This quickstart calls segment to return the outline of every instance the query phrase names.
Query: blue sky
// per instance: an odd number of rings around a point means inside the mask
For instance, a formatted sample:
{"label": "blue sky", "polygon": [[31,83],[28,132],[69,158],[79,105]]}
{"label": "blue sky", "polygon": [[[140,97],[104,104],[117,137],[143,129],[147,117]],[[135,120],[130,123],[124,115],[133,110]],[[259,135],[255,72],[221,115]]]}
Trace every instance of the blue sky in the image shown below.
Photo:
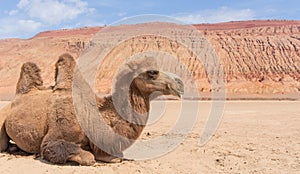
{"label": "blue sky", "polygon": [[240,0],[208,0],[204,1],[200,0],[186,0],[182,1],[176,0],[169,1],[165,0],[101,0],[94,1],[90,0],[0,0],[0,38],[29,38],[42,31],[66,28],[76,28],[86,26],[97,26],[108,25],[124,18],[145,14],[155,14],[164,15],[181,20],[186,23],[213,23],[231,21],[262,19],[277,19],[300,20],[300,4],[299,0],[249,0],[244,1]]}

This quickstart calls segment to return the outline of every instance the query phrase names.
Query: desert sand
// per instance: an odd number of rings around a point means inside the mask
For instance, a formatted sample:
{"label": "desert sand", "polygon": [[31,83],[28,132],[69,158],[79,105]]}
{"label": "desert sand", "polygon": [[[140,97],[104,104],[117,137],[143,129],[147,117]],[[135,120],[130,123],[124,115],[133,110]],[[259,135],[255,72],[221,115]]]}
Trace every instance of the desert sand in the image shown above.
{"label": "desert sand", "polygon": [[[38,157],[32,156],[17,156],[4,153],[0,153],[0,170],[1,174],[7,174],[36,173],[40,174],[53,173],[75,174],[110,173],[200,173],[290,173],[300,173],[300,101],[225,101],[224,114],[220,124],[216,132],[209,142],[203,146],[199,145],[200,136],[211,109],[216,109],[211,107],[211,101],[183,101],[191,104],[197,102],[200,109],[198,114],[198,118],[191,132],[188,133],[186,139],[174,150],[157,158],[137,161],[125,161],[121,163],[115,164],[98,163],[92,167],[78,166],[71,164],[61,166],[49,164]],[[158,115],[161,117],[155,117],[151,116],[152,123],[147,126],[140,138],[145,140],[164,135],[174,125],[178,118],[178,114],[181,109],[181,101],[156,101],[152,103],[151,114]],[[0,107],[5,105],[8,102],[1,102]],[[186,116],[193,113],[183,113],[182,116]]]}

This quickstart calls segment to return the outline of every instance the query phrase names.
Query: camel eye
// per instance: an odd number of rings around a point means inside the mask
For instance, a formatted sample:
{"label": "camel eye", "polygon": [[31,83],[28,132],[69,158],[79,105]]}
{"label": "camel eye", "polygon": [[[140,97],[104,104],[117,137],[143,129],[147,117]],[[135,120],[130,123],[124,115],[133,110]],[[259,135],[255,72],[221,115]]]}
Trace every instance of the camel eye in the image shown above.
{"label": "camel eye", "polygon": [[159,71],[155,70],[150,70],[146,72],[148,76],[149,79],[153,80],[157,79],[158,75],[159,75]]}
{"label": "camel eye", "polygon": [[155,70],[150,70],[146,72],[149,74],[147,75],[158,75],[159,73],[159,71]]}
{"label": "camel eye", "polygon": [[59,65],[63,63],[63,59],[61,57],[57,62],[58,66]]}

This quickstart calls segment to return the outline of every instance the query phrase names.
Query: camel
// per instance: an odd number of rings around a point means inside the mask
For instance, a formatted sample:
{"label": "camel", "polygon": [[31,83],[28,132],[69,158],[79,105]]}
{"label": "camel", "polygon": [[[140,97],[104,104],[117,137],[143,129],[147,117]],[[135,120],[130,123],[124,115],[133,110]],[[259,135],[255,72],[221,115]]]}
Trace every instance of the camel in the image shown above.
{"label": "camel", "polygon": [[[95,156],[96,160],[114,162],[119,162],[122,158],[122,152],[128,148],[140,135],[147,122],[150,108],[150,101],[161,95],[173,95],[177,97],[181,97],[184,87],[183,83],[176,75],[159,71],[155,59],[150,57],[146,57],[142,58],[136,59],[127,62],[120,70],[115,80],[115,83],[112,95],[102,98],[96,98],[98,107],[102,117],[104,118],[104,122],[111,127],[114,132],[121,137],[113,136],[109,138],[105,138],[105,142],[100,142],[105,145],[104,150],[92,143],[90,145]],[[96,132],[95,135],[99,135]]]}
{"label": "camel", "polygon": [[[183,84],[181,80],[169,74],[159,71],[155,67],[150,70],[143,71],[143,65],[147,67],[147,61],[143,60],[132,61],[126,64],[124,70],[117,76],[114,91],[111,96],[102,98],[95,96],[98,109],[106,124],[111,127],[114,132],[133,141],[125,142],[109,137],[104,137],[114,154],[100,148],[91,141],[89,139],[81,127],[76,117],[76,113],[73,105],[72,90],[72,82],[76,63],[72,56],[68,54],[62,54],[56,64],[55,77],[55,85],[50,89],[42,86],[42,81],[39,74],[39,70],[31,71],[32,75],[26,71],[23,64],[17,88],[17,94],[11,105],[11,109],[6,109],[4,113],[0,112],[6,118],[4,128],[1,133],[7,133],[8,137],[1,139],[0,144],[11,139],[15,142],[18,147],[29,153],[39,153],[43,159],[55,164],[64,164],[69,161],[73,161],[81,165],[93,165],[96,161],[113,162],[118,162],[122,161],[122,152],[127,148],[138,138],[142,131],[148,118],[148,114],[150,107],[150,101],[154,98],[160,95],[172,95],[180,97],[183,92]],[[123,108],[121,114],[116,107],[118,105]],[[128,78],[132,78],[132,82],[128,85]],[[126,84],[130,91],[124,91]],[[120,95],[127,92],[126,97]],[[4,144],[2,151],[8,146]],[[101,135],[101,131],[96,133]]]}
{"label": "camel", "polygon": [[[43,87],[43,83],[42,79],[40,75],[40,70],[37,65],[31,62],[27,62],[22,65],[19,79],[17,83],[16,91],[16,95],[13,101],[0,112],[0,118],[4,121],[0,124],[1,128],[1,132],[0,143],[1,144],[0,151],[5,151],[8,146],[9,139],[6,134],[8,134],[10,138],[14,140],[18,147],[27,152],[32,153],[39,153],[39,146],[45,133],[45,127],[47,115],[46,100],[51,95],[52,91]],[[35,107],[38,105],[40,107]],[[29,102],[34,101],[36,102]]]}

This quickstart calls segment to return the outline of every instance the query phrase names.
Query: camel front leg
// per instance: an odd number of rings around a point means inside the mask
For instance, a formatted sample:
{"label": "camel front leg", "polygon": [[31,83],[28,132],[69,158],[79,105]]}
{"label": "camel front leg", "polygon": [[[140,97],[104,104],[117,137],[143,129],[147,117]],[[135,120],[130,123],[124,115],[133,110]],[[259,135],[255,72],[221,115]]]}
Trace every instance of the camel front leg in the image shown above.
{"label": "camel front leg", "polygon": [[95,159],[98,161],[100,161],[108,163],[120,163],[124,160],[122,158],[109,155],[97,155],[99,156],[95,156]]}
{"label": "camel front leg", "polygon": [[92,165],[96,162],[95,159],[94,155],[88,151],[84,150],[80,148],[79,151],[79,153],[70,156],[69,161],[72,161],[84,166],[88,166]]}
{"label": "camel front leg", "polygon": [[121,152],[118,156],[117,154],[118,157],[111,155],[98,148],[97,146],[92,143],[90,143],[90,146],[94,155],[96,160],[99,161],[109,163],[119,163],[123,161],[123,155]]}

